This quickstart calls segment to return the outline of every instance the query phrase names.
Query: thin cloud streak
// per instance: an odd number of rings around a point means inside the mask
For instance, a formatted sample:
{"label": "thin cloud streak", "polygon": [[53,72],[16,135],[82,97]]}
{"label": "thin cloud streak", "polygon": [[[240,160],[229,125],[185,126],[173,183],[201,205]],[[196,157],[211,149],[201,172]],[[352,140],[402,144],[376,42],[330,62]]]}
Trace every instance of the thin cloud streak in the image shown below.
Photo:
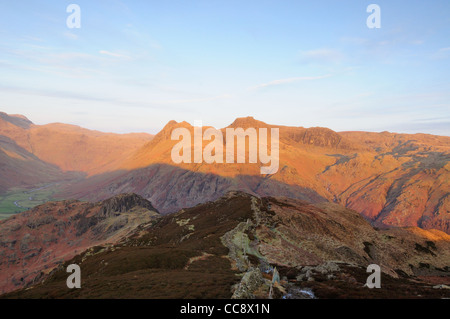
{"label": "thin cloud streak", "polygon": [[302,81],[309,81],[322,79],[331,77],[332,75],[331,74],[327,74],[327,75],[311,77],[298,77],[290,78],[275,80],[270,82],[257,85],[253,87],[251,87],[247,90],[255,90],[263,88],[272,86],[276,86],[286,84]]}
{"label": "thin cloud streak", "polygon": [[116,53],[104,50],[100,50],[102,51],[99,51],[99,53],[105,55],[117,58],[122,58],[129,59],[130,57],[128,56]]}
{"label": "thin cloud streak", "polygon": [[337,50],[331,49],[315,49],[317,50],[313,50],[301,52],[301,56],[303,61],[305,62],[312,63],[334,63],[342,61],[344,57],[343,53]]}
{"label": "thin cloud streak", "polygon": [[176,104],[195,103],[208,102],[225,99],[229,99],[233,97],[232,95],[228,94],[222,94],[224,95],[220,95],[206,98],[190,99],[171,100],[165,101],[158,101],[154,103],[161,104]]}
{"label": "thin cloud streak", "polygon": [[232,98],[233,96],[229,94],[225,94],[211,97],[192,99],[166,100],[150,101],[144,101],[114,98],[108,98],[87,94],[80,94],[80,93],[65,91],[67,92],[52,90],[23,88],[0,85],[0,93],[7,93],[22,94],[47,97],[63,99],[69,99],[86,101],[107,103],[122,106],[128,106],[160,109],[162,105],[170,109],[177,110],[185,110],[185,108],[175,106],[180,104],[197,103],[210,102],[219,100]]}
{"label": "thin cloud streak", "polygon": [[445,47],[447,48],[442,48],[437,51],[437,52],[432,55],[432,58],[437,59],[444,59],[450,57],[450,47]]}

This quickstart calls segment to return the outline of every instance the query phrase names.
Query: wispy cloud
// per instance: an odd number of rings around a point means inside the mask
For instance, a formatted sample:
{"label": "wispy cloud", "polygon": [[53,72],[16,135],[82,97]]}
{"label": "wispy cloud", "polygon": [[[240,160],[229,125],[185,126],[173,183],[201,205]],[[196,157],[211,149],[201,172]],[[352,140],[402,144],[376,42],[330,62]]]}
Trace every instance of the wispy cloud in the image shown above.
{"label": "wispy cloud", "polygon": [[13,49],[5,48],[2,53],[5,58],[0,60],[1,66],[9,69],[26,70],[34,72],[44,73],[73,78],[90,78],[96,75],[103,76],[110,74],[111,67],[125,61],[131,61],[130,57],[122,54],[106,51],[101,51],[97,54],[69,51],[63,51],[50,47],[31,45],[27,45],[26,47]]}
{"label": "wispy cloud", "polygon": [[148,101],[124,98],[106,97],[99,94],[82,93],[73,91],[61,91],[49,89],[40,89],[9,86],[0,84],[0,93],[10,93],[24,95],[29,95],[64,99],[88,101],[89,102],[98,102],[111,104],[121,106],[126,106],[150,108],[160,109],[162,105],[170,109],[177,110],[183,110],[182,106],[176,107],[179,105],[190,103],[197,103],[208,102],[232,98],[234,96],[230,94],[225,94],[202,98],[167,100],[160,100]]}
{"label": "wispy cloud", "polygon": [[41,42],[45,41],[42,38],[28,35],[27,36],[23,36],[23,40],[28,41]]}
{"label": "wispy cloud", "polygon": [[450,136],[450,120],[443,118],[445,119],[427,120],[412,120],[408,122],[403,121],[398,123],[391,124],[390,126],[386,126],[385,130],[386,129],[397,132],[416,133],[418,132],[446,136]]}
{"label": "wispy cloud", "polygon": [[127,59],[130,59],[130,57],[122,54],[117,53],[104,50],[99,51],[100,54],[106,55],[111,57]]}
{"label": "wispy cloud", "polygon": [[355,45],[363,45],[369,42],[370,41],[366,38],[356,37],[343,37],[339,39],[341,40],[340,41],[344,43],[347,43]]}
{"label": "wispy cloud", "polygon": [[418,39],[416,40],[411,41],[411,44],[416,45],[422,45],[426,42],[423,40]]}
{"label": "wispy cloud", "polygon": [[318,49],[314,50],[304,51],[300,52],[301,56],[301,59],[306,62],[330,63],[334,63],[339,62],[344,59],[344,54],[340,51],[332,49]]}
{"label": "wispy cloud", "polygon": [[442,48],[437,51],[437,52],[432,55],[432,58],[437,59],[442,59],[450,57],[450,47],[445,47],[447,48]]}
{"label": "wispy cloud", "polygon": [[255,90],[267,87],[280,85],[292,83],[302,81],[306,81],[317,80],[326,78],[331,77],[331,73],[326,75],[311,77],[298,77],[290,78],[275,80],[270,82],[257,85],[249,88],[248,90]]}
{"label": "wispy cloud", "polygon": [[224,94],[216,96],[203,98],[191,99],[168,100],[164,101],[158,101],[154,103],[161,104],[177,104],[192,103],[209,102],[217,100],[228,99],[232,98],[233,96],[229,94]]}
{"label": "wispy cloud", "polygon": [[79,36],[73,33],[70,32],[66,32],[62,35],[64,35],[64,37],[74,40],[76,40],[80,37]]}

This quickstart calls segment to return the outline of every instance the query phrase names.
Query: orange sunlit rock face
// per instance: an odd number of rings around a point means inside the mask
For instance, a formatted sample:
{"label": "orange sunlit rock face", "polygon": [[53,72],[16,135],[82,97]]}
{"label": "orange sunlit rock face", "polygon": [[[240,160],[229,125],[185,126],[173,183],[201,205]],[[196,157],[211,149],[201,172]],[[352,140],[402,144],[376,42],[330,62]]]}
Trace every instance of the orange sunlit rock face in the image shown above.
{"label": "orange sunlit rock face", "polygon": [[97,131],[88,130],[77,126],[58,123],[43,125],[35,125],[25,118],[19,118],[15,116],[4,115],[0,117],[0,135],[8,137],[15,141],[18,146],[31,153],[43,161],[57,166],[64,171],[77,171],[86,173],[89,175],[97,174],[111,169],[115,169],[122,159],[133,152],[140,147],[146,142],[151,140],[153,136],[149,134],[140,133],[136,134],[120,134],[104,133]]}
{"label": "orange sunlit rock face", "polygon": [[[450,137],[422,134],[410,134],[355,132],[335,132],[326,128],[307,128],[270,125],[250,117],[236,119],[228,128],[279,128],[279,170],[275,175],[265,176],[260,174],[261,163],[228,164],[186,163],[174,164],[171,155],[171,150],[178,141],[170,139],[174,128],[188,128],[193,133],[193,127],[188,123],[171,121],[154,137],[143,134],[107,134],[61,124],[35,125],[22,117],[4,115],[0,120],[0,134],[8,137],[43,162],[53,164],[63,171],[71,170],[87,173],[89,177],[61,187],[60,197],[99,200],[124,192],[135,192],[151,200],[162,213],[168,213],[209,200],[217,199],[227,191],[235,189],[258,195],[282,195],[317,202],[328,201],[337,203],[357,211],[376,226],[417,226],[429,229],[435,228],[450,233],[449,201]],[[14,157],[3,155],[16,162]]]}

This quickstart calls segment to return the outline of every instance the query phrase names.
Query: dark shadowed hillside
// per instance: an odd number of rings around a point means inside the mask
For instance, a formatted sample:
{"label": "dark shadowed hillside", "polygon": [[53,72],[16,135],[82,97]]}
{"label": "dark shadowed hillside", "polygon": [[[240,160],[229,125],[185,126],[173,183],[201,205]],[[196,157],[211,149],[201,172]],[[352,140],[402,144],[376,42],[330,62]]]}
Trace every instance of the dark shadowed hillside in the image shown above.
{"label": "dark shadowed hillside", "polygon": [[[44,282],[34,287],[3,296],[7,298],[237,298],[268,298],[274,266],[280,271],[281,281],[274,284],[272,298],[303,298],[345,298],[349,297],[380,298],[411,298],[450,297],[450,290],[434,288],[437,284],[449,283],[450,236],[440,231],[427,231],[415,228],[376,230],[356,212],[334,204],[323,204],[313,205],[303,201],[284,198],[259,198],[243,193],[231,192],[222,198],[168,215],[140,226],[131,234],[118,243],[111,245],[99,245],[81,253],[58,268]],[[82,273],[82,288],[73,290],[67,289],[65,267],[73,263],[80,265]],[[382,271],[382,288],[371,290],[364,286],[368,275],[365,271],[368,264],[380,264]]]}
{"label": "dark shadowed hillside", "polygon": [[58,265],[87,249],[96,245],[116,242],[131,232],[139,225],[149,221],[159,215],[150,202],[135,194],[122,194],[98,203],[89,203],[77,201],[50,202],[23,213],[18,214],[6,220],[0,221],[0,293],[4,293],[30,284],[43,278]]}

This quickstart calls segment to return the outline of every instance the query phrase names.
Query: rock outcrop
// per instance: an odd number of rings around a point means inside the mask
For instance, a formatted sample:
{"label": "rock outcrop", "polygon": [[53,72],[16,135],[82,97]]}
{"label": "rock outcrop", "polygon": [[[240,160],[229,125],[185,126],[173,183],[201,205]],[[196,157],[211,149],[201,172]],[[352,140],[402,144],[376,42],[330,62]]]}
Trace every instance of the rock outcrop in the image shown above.
{"label": "rock outcrop", "polygon": [[156,218],[159,214],[149,201],[136,194],[121,194],[105,201],[97,203],[91,203],[76,201],[50,202],[14,216],[6,220],[0,221],[0,293],[4,293],[30,284],[43,277],[63,262],[90,247],[108,243],[116,243],[131,233],[135,228]]}
{"label": "rock outcrop", "polygon": [[[440,231],[428,231],[417,228],[400,228],[389,230],[377,230],[356,212],[331,203],[311,204],[297,199],[267,197],[262,199],[242,192],[229,192],[222,198],[161,217],[151,223],[145,223],[139,226],[117,244],[95,247],[82,252],[55,271],[42,283],[6,296],[10,298],[18,297],[97,298],[269,298],[387,298],[450,297],[448,289],[433,289],[433,286],[448,284],[450,272],[448,261],[450,257],[450,236]],[[79,264],[83,271],[83,289],[71,290],[66,288],[65,281],[67,277],[64,266],[72,263]],[[382,289],[369,289],[364,286],[368,275],[366,269],[369,264],[378,264],[382,271]],[[20,238],[21,245],[27,254],[43,254],[47,251],[33,251],[32,237]],[[3,244],[11,246],[18,245],[18,241],[11,238]],[[279,276],[274,276],[275,268],[279,271]]]}

